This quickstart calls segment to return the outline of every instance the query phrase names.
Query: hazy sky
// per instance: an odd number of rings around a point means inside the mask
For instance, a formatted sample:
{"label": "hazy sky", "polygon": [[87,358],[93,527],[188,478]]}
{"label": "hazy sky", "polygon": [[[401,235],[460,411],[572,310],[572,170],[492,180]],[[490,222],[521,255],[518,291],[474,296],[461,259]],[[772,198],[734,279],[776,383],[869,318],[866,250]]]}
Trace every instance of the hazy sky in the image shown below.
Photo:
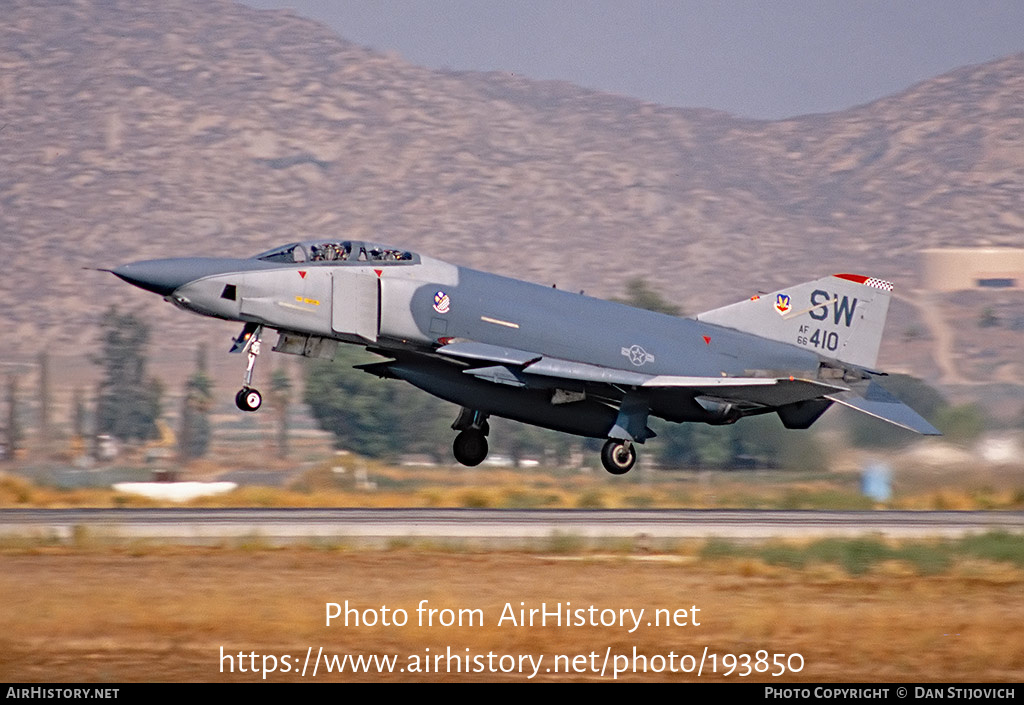
{"label": "hazy sky", "polygon": [[876,99],[958,67],[1024,51],[1024,0],[245,0],[253,7],[286,7],[330,26],[342,37],[379,50],[396,52],[413,63],[436,68],[507,71],[533,78],[567,80],[580,85],[679,107],[712,107],[746,117],[773,118],[841,109]]}

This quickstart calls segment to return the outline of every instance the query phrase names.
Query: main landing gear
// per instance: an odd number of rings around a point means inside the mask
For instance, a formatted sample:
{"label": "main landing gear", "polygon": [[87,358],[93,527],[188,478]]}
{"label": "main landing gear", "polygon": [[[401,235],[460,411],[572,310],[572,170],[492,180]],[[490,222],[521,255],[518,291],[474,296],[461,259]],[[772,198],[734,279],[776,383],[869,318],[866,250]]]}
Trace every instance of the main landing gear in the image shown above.
{"label": "main landing gear", "polygon": [[629,440],[608,439],[602,448],[601,455],[602,464],[607,471],[614,475],[621,475],[627,473],[635,464],[637,458],[636,449]]}
{"label": "main landing gear", "polygon": [[486,437],[489,432],[488,415],[479,411],[463,408],[455,422],[453,423],[452,428],[460,431],[453,442],[453,454],[458,462],[469,467],[474,467],[480,464],[486,457],[488,453],[488,445]]}
{"label": "main landing gear", "polygon": [[[451,428],[459,432],[453,443],[453,453],[456,460],[463,465],[474,468],[486,459],[488,452],[487,436],[489,432],[488,415],[480,411],[463,408]],[[631,440],[607,439],[601,451],[601,460],[605,470],[614,475],[623,475],[633,468],[637,459],[636,448]]]}
{"label": "main landing gear", "polygon": [[235,339],[232,352],[247,352],[248,362],[243,386],[236,395],[235,400],[236,406],[241,410],[249,412],[256,412],[262,406],[262,396],[260,392],[251,386],[255,363],[261,349],[260,335],[263,327],[253,324],[247,324],[239,337]]}
{"label": "main landing gear", "polygon": [[453,454],[458,462],[469,467],[474,467],[478,465],[486,458],[488,451],[487,437],[480,431],[468,429],[459,433],[456,437],[453,444]]}

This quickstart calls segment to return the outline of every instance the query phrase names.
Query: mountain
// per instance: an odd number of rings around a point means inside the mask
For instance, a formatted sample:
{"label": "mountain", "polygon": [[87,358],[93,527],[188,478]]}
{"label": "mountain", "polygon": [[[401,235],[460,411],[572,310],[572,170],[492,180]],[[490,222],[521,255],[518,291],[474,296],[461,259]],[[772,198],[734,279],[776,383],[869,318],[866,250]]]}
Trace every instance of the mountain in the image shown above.
{"label": "mountain", "polygon": [[[509,74],[435,71],[348,42],[322,26],[284,11],[263,11],[221,0],[81,0],[69,2],[7,1],[0,29],[0,243],[5,260],[0,288],[1,353],[22,353],[95,339],[95,324],[109,305],[145,311],[168,344],[186,346],[200,331],[226,338],[225,324],[197,320],[88,267],[108,267],[143,258],[190,255],[247,256],[287,241],[332,236],[392,243],[456,262],[605,297],[620,296],[630,278],[643,277],[691,313],[832,272],[853,271],[890,279],[907,295],[920,287],[918,250],[937,246],[1022,245],[1024,226],[1024,53],[954,71],[883,99],[839,112],[775,121],[751,121],[714,111],[669,108],[559,82],[533,81]],[[911,308],[895,314],[906,331],[919,319]],[[888,353],[903,362],[914,346]]]}

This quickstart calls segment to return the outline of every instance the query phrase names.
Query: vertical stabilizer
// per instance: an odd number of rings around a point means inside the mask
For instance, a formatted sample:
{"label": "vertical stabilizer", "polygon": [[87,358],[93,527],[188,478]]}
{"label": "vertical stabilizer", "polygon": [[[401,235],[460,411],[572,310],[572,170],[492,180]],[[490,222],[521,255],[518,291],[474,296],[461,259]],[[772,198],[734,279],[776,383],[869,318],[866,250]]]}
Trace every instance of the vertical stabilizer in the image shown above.
{"label": "vertical stabilizer", "polygon": [[798,346],[844,363],[870,369],[875,367],[893,287],[891,283],[876,278],[850,274],[837,274],[763,295],[754,296],[747,300],[700,314],[696,318],[701,321],[757,335],[765,338]]}

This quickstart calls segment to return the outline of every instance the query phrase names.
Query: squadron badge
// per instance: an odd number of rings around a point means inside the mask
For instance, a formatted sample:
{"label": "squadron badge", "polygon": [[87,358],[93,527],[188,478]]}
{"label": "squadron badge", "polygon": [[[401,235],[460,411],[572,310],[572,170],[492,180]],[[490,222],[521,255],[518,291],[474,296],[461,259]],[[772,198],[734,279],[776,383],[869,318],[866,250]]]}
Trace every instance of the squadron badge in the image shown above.
{"label": "squadron badge", "polygon": [[433,310],[441,314],[445,314],[449,312],[450,308],[450,298],[444,291],[437,291],[434,296]]}
{"label": "squadron badge", "polygon": [[777,296],[774,306],[780,315],[784,315],[791,310],[791,303],[790,296],[785,294],[779,294]]}

